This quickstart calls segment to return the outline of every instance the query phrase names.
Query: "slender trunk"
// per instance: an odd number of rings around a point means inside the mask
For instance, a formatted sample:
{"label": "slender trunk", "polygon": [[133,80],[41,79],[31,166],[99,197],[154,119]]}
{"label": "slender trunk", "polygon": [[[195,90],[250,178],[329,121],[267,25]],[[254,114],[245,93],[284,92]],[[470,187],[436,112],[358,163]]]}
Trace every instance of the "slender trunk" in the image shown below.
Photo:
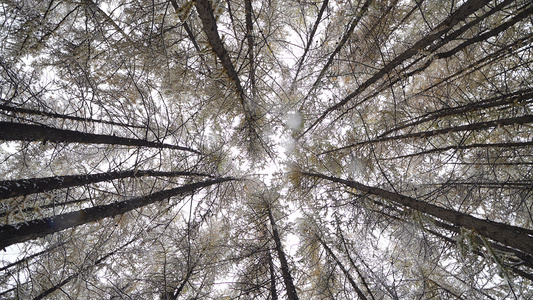
{"label": "slender trunk", "polygon": [[298,61],[298,66],[297,66],[295,75],[293,81],[291,85],[291,91],[294,91],[296,87],[296,83],[300,72],[304,62],[307,54],[311,45],[315,34],[324,12],[328,5],[329,0],[324,0],[318,14],[312,29],[309,35],[306,46],[302,55]]}
{"label": "slender trunk", "polygon": [[182,281],[180,285],[181,286],[178,286],[175,292],[171,297],[171,299],[175,300],[178,299],[179,296],[183,290],[185,286],[189,281],[190,277],[191,277],[193,272],[196,265],[195,263],[192,267],[188,268],[185,278]]}
{"label": "slender trunk", "polygon": [[271,299],[273,300],[277,300],[278,298],[276,284],[276,278],[274,266],[270,249],[269,249],[267,254],[268,264],[269,262],[270,282],[270,289]]}
{"label": "slender trunk", "polygon": [[[352,258],[345,239],[341,232],[337,232],[339,234],[346,253],[346,255],[349,261],[352,266],[356,271],[368,294],[370,295],[373,300],[375,300],[375,298],[365,278]],[[364,265],[364,260],[363,263]]]}
{"label": "slender trunk", "polygon": [[90,208],[54,216],[11,225],[4,225],[0,226],[0,250],[14,244],[41,237],[66,229],[110,217],[116,216],[156,202],[164,200],[174,196],[195,191],[195,190],[235,179],[231,178],[221,178],[186,185],[176,188],[157,192],[147,196],[143,196],[112,204],[95,206]]}
{"label": "slender trunk", "polygon": [[97,266],[103,262],[108,258],[114,255],[126,247],[133,242],[139,238],[136,237],[125,244],[121,246],[115,250],[107,254],[95,261],[93,265],[84,268],[80,271],[71,275],[62,281],[58,284],[44,291],[32,300],[37,300],[42,299],[56,291],[69,282],[76,278],[81,274],[86,271]]}
{"label": "slender trunk", "polygon": [[459,126],[444,128],[435,130],[418,132],[394,136],[378,138],[366,141],[359,142],[342,147],[320,153],[321,155],[346,149],[364,145],[395,140],[414,138],[423,138],[457,132],[482,130],[492,128],[499,126],[528,124],[533,122],[533,115],[525,115],[525,116],[509,118],[493,121],[480,122]]}
{"label": "slender trunk", "polygon": [[32,115],[37,115],[49,117],[54,118],[84,122],[100,123],[125,127],[138,128],[145,128],[145,126],[137,125],[125,124],[111,121],[79,117],[66,115],[36,110],[25,108],[17,107],[1,104],[0,105],[0,109],[3,110],[16,113],[20,113]]}
{"label": "slender trunk", "polygon": [[493,97],[478,102],[468,103],[468,104],[455,107],[449,107],[431,112],[416,118],[412,121],[405,123],[387,131],[378,137],[383,137],[393,132],[406,128],[415,126],[424,123],[440,119],[447,116],[458,115],[469,112],[484,109],[501,106],[523,103],[525,103],[529,100],[533,99],[533,89],[526,89],[507,94]]}
{"label": "slender trunk", "polygon": [[[503,143],[497,143],[483,144],[479,143],[467,145],[463,145],[451,146],[436,148],[420,152],[399,156],[388,158],[385,160],[390,160],[411,157],[433,153],[444,152],[450,150],[464,150],[468,149],[499,148],[505,148],[507,149],[519,147],[525,147],[533,145],[533,141],[528,142]],[[495,165],[494,163],[490,165]]]}
{"label": "slender trunk", "polygon": [[89,184],[117,179],[147,176],[176,177],[175,176],[211,176],[204,174],[189,172],[170,172],[147,170],[131,170],[129,171],[118,171],[85,175],[76,175],[60,176],[40,178],[23,179],[6,181],[0,181],[0,199],[3,199],[48,191],[58,189]]}
{"label": "slender trunk", "polygon": [[316,237],[320,243],[324,248],[328,254],[329,255],[331,256],[340,268],[348,280],[353,289],[355,290],[358,295],[359,298],[364,300],[368,300],[368,299],[357,285],[355,281],[349,272],[344,266],[334,253],[330,247],[318,236],[316,236]]}
{"label": "slender trunk", "polygon": [[469,39],[452,49],[448,51],[437,54],[437,58],[447,58],[452,56],[458,52],[464,49],[468,46],[478,42],[483,41],[489,38],[497,35],[506,30],[520,21],[531,16],[531,14],[533,11],[533,7],[530,3],[524,5],[525,9],[515,15],[512,19],[496,27],[491,30],[477,36]]}
{"label": "slender trunk", "polygon": [[[206,64],[204,56],[201,52],[201,50],[191,29],[187,22],[186,23],[185,18],[187,16],[181,16],[180,14],[180,20],[187,34],[202,62],[206,69],[210,75],[211,71],[208,65]],[[176,13],[180,12],[180,8],[176,0],[170,0],[171,3]]]}
{"label": "slender trunk", "polygon": [[246,30],[246,35],[248,46],[249,73],[250,85],[251,88],[252,102],[256,100],[255,79],[255,72],[254,49],[253,27],[252,16],[253,13],[251,0],[245,0],[245,8]]}
{"label": "slender trunk", "polygon": [[257,105],[254,103],[246,100],[243,87],[228,52],[225,48],[219,34],[213,10],[211,6],[211,1],[207,0],[196,0],[196,9],[203,26],[203,30],[212,49],[221,62],[226,74],[235,86],[235,90],[243,109],[245,120],[245,124],[243,127],[246,131],[246,136],[252,142],[261,140],[256,128],[257,128],[257,122],[260,117],[257,111]]}
{"label": "slender trunk", "polygon": [[0,122],[0,140],[14,140],[37,141],[65,142],[70,143],[101,144],[150,147],[153,148],[164,148],[180,150],[201,154],[199,151],[186,147],[137,139],[98,134],[85,133],[77,131],[58,129],[42,125],[35,125],[19,123],[5,122]]}
{"label": "slender trunk", "polygon": [[225,48],[219,34],[210,0],[198,0],[196,3],[196,7],[198,14],[203,26],[203,30],[206,35],[212,49],[220,60],[228,76],[233,82],[235,85],[236,91],[244,108],[245,104],[244,95],[242,85],[239,79],[228,52]]}
{"label": "slender trunk", "polygon": [[287,292],[287,296],[289,300],[297,300],[298,298],[295,286],[294,287],[293,279],[290,273],[290,269],[284,251],[283,251],[281,242],[274,218],[271,211],[271,207],[268,207],[268,215],[272,229],[272,234],[275,244],[275,248],[277,252],[280,261],[282,274]]}
{"label": "slender trunk", "polygon": [[[488,246],[500,251],[514,254],[518,258],[510,257],[504,257],[509,261],[504,263],[504,267],[509,269],[516,274],[522,277],[533,281],[533,274],[525,272],[519,269],[518,266],[523,265],[529,268],[533,267],[531,256],[518,250],[497,244],[489,242],[484,246]],[[438,238],[442,239],[450,244],[457,245],[457,241],[454,239],[430,229],[423,227],[423,230]],[[461,233],[460,228],[436,220],[432,220],[432,223],[438,227],[459,234]],[[402,222],[407,223],[408,221],[396,216],[391,215],[382,211],[375,210],[375,212],[383,215],[389,218]],[[481,245],[485,244],[478,236],[473,236],[475,243]],[[486,254],[477,250],[472,250],[473,253],[481,257],[486,258]]]}
{"label": "slender trunk", "polygon": [[472,230],[478,234],[513,248],[521,250],[528,254],[533,255],[533,232],[532,230],[474,217],[467,214],[444,208],[396,193],[387,191],[379,188],[367,186],[357,182],[351,181],[316,173],[302,172],[303,175],[315,178],[325,179],[334,182],[340,183],[366,193],[378,196],[382,198],[410,208],[462,227]]}
{"label": "slender trunk", "polygon": [[[527,51],[527,49],[521,49],[522,46],[531,44],[532,36],[526,36],[501,47],[496,51],[488,54],[467,66],[448,76],[421,91],[417,92],[417,95],[425,95],[427,91],[431,90],[436,87],[444,83],[447,83],[454,78],[462,74],[464,76],[478,70],[483,66],[505,58],[505,56],[514,55],[518,54],[511,49],[520,49],[520,51]],[[385,90],[389,89],[399,82],[420,73],[428,68],[436,59],[433,60],[426,56],[423,56],[409,64],[405,67],[394,73],[402,75],[391,76],[388,81],[373,89],[373,92],[357,102],[351,107],[344,112],[341,116],[363,103],[371,99],[374,99]],[[414,70],[407,72],[412,66],[423,58],[427,58],[426,63],[425,63]],[[378,137],[386,136],[383,134]],[[438,58],[437,54],[434,58]]]}
{"label": "slender trunk", "polygon": [[3,267],[0,268],[0,272],[30,260],[36,257],[49,252],[67,243],[64,241],[56,244],[44,250],[31,255],[25,257],[15,262],[8,264]]}
{"label": "slender trunk", "polygon": [[439,39],[440,39],[457,24],[482,7],[488,4],[485,0],[470,0],[466,2],[447,18],[443,21],[431,32],[415,43],[409,48],[388,63],[375,74],[360,85],[356,90],[334,105],[329,107],[324,113],[303,132],[301,136],[307,133],[319,123],[323,121],[327,115],[333,111],[337,110],[345,105],[352,99],[360,94],[369,87],[398,66],[418,53],[426,48]]}
{"label": "slender trunk", "polygon": [[333,62],[335,57],[341,50],[352,34],[361,19],[366,13],[368,11],[369,7],[373,0],[366,0],[356,16],[353,19],[348,29],[344,34],[340,41],[338,42],[337,46],[333,52],[317,77],[311,89],[305,98],[306,100],[318,86],[322,78]]}

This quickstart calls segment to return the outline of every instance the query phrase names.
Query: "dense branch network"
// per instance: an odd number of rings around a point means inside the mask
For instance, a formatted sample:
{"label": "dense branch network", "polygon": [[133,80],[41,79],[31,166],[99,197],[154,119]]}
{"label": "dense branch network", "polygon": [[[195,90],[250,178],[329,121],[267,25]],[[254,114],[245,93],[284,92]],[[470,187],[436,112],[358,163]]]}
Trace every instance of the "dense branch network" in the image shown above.
{"label": "dense branch network", "polygon": [[0,257],[0,298],[143,299],[516,299],[533,297],[533,219],[530,206],[533,193],[533,114],[533,39],[530,22],[533,6],[529,1],[512,0],[422,1],[296,1],[260,0],[80,1],[9,1],[0,7],[0,182],[0,246],[8,255]]}

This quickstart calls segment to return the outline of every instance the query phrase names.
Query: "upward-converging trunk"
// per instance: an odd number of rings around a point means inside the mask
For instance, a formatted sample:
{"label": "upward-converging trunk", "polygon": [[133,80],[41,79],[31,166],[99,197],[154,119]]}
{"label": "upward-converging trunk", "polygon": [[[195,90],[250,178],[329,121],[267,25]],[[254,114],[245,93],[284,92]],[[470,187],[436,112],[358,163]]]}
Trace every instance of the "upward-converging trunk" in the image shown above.
{"label": "upward-converging trunk", "polygon": [[187,151],[192,153],[201,154],[199,151],[186,147],[138,139],[121,137],[109,135],[87,133],[78,131],[59,129],[43,125],[37,125],[9,122],[0,122],[0,140],[13,141],[11,140],[38,141],[63,142],[69,143],[98,144],[119,145],[158,148],[159,149],[163,148]]}
{"label": "upward-converging trunk", "polygon": [[452,28],[482,7],[488,4],[487,1],[479,0],[470,0],[461,5],[457,10],[439,24],[433,31],[426,35],[382,67],[379,71],[358,86],[356,90],[345,97],[339,102],[331,106],[327,109],[300,135],[303,136],[326,118],[330,113],[343,107],[351,100],[356,97],[387,74],[406,61],[427,48],[430,47],[432,51],[438,50],[430,45],[438,44],[441,46],[445,43],[438,43],[439,40],[445,41],[445,36]]}
{"label": "upward-converging trunk", "polygon": [[206,174],[195,173],[191,172],[171,172],[147,170],[131,170],[127,171],[118,171],[94,174],[74,175],[24,179],[4,181],[0,181],[0,199],[20,196],[76,186],[124,178],[132,178],[146,176],[160,176],[165,177],[188,176],[210,176]]}
{"label": "upward-converging trunk", "polygon": [[403,195],[385,190],[380,188],[372,187],[353,181],[346,180],[317,173],[302,172],[302,174],[309,177],[325,179],[334,182],[340,183],[366,193],[378,196],[382,198],[438,218],[464,228],[472,230],[478,234],[513,248],[518,249],[533,255],[533,230],[528,229],[487,220],[480,219],[464,213],[444,208]]}
{"label": "upward-converging trunk", "polygon": [[46,235],[76,226],[119,215],[150,204],[167,199],[171,197],[195,191],[195,190],[235,179],[231,178],[220,178],[186,185],[176,188],[157,192],[147,196],[143,196],[120,202],[106,205],[101,205],[68,213],[56,215],[51,217],[15,224],[4,225],[0,226],[0,250],[14,244],[45,236]]}
{"label": "upward-converging trunk", "polygon": [[329,255],[331,256],[340,268],[348,280],[353,289],[355,290],[357,294],[360,299],[367,300],[368,298],[364,295],[362,291],[357,285],[354,279],[346,268],[332,250],[318,235],[317,238],[320,243],[324,248],[328,254]]}
{"label": "upward-converging trunk", "polygon": [[272,229],[272,234],[275,244],[275,248],[279,258],[281,266],[282,274],[286,288],[287,292],[287,296],[289,300],[297,300],[298,298],[295,286],[293,281],[285,254],[282,248],[281,242],[275,221],[271,211],[270,207],[268,207],[268,215]]}

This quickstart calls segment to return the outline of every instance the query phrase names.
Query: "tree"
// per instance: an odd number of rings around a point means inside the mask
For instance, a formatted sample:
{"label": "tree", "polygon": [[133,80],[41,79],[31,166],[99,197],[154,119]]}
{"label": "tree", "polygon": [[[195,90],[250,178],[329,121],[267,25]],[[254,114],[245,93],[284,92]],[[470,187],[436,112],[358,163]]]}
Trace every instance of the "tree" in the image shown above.
{"label": "tree", "polygon": [[533,88],[531,16],[533,4],[523,0],[359,1],[200,0],[130,1],[87,0],[74,2],[52,1],[2,1],[0,12],[0,247],[4,250],[0,267],[0,297],[8,299],[120,299],[125,298],[148,299],[515,299],[533,296],[532,158]]}

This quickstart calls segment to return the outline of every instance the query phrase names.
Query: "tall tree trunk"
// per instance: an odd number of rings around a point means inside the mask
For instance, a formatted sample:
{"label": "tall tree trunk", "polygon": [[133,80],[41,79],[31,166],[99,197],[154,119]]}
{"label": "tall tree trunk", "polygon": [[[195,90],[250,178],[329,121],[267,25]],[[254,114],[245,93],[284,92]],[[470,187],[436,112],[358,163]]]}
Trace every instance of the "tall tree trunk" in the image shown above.
{"label": "tall tree trunk", "polygon": [[375,74],[364,82],[353,92],[348,95],[339,102],[331,106],[320,116],[303,132],[301,136],[307,133],[319,123],[323,121],[327,115],[333,111],[337,110],[345,105],[352,99],[359,95],[365,90],[384,76],[401,64],[429,46],[430,46],[436,41],[440,39],[457,24],[482,7],[488,4],[485,0],[469,0],[462,5],[453,13],[443,21],[432,31],[414,44],[409,48],[389,62]]}
{"label": "tall tree trunk", "polygon": [[281,242],[277,228],[270,206],[267,206],[268,211],[267,211],[270,222],[272,229],[272,234],[275,244],[275,248],[277,252],[280,261],[282,274],[287,292],[287,296],[289,300],[297,300],[298,298],[295,286],[294,287],[293,279],[290,273],[290,269],[284,251],[283,251]]}
{"label": "tall tree trunk", "polygon": [[3,199],[48,191],[58,189],[71,187],[124,178],[130,178],[146,176],[159,176],[164,177],[187,176],[210,176],[206,174],[179,171],[175,172],[170,172],[147,170],[132,170],[128,171],[118,171],[94,174],[80,175],[57,176],[53,177],[37,178],[4,181],[0,181],[0,199]]}
{"label": "tall tree trunk", "polygon": [[331,150],[320,153],[321,155],[354,147],[381,142],[412,138],[422,138],[456,132],[470,131],[474,131],[486,129],[504,125],[516,125],[533,123],[533,115],[524,115],[526,116],[508,118],[499,120],[482,122],[475,123],[459,126],[444,128],[435,130],[411,133],[396,136],[382,137],[371,140],[359,142]]}
{"label": "tall tree trunk", "polygon": [[73,116],[61,114],[42,111],[31,109],[11,106],[3,104],[0,104],[0,109],[11,112],[18,113],[33,115],[37,115],[49,117],[54,118],[84,122],[100,123],[119,126],[123,127],[140,128],[145,128],[145,126],[119,123],[111,121]]}
{"label": "tall tree trunk", "polygon": [[533,146],[533,141],[528,142],[518,142],[498,143],[494,143],[486,144],[478,143],[466,145],[460,145],[443,147],[435,148],[428,150],[415,153],[409,154],[388,158],[385,158],[388,160],[406,158],[411,157],[433,153],[444,152],[450,150],[458,150],[490,148],[505,148],[509,149],[511,148]]}
{"label": "tall tree trunk", "polygon": [[427,114],[417,117],[385,132],[379,136],[379,138],[383,137],[391,133],[408,127],[412,127],[420,124],[436,120],[448,116],[459,115],[473,111],[495,107],[526,103],[533,98],[533,88],[527,88],[512,93],[496,96],[476,102],[470,103],[464,105],[452,107],[448,107],[427,113]]}
{"label": "tall tree trunk", "polygon": [[186,147],[138,139],[120,137],[107,135],[86,133],[77,131],[58,129],[43,125],[36,125],[8,122],[0,122],[0,140],[14,140],[37,141],[65,142],[70,143],[99,144],[134,146],[139,146],[155,148],[164,148],[180,150],[201,154],[199,151]]}
{"label": "tall tree trunk", "polygon": [[467,214],[444,208],[403,195],[378,188],[364,185],[355,181],[351,181],[316,173],[302,172],[303,175],[310,177],[324,179],[351,187],[366,193],[378,196],[382,198],[438,218],[452,224],[472,230],[478,234],[513,248],[521,250],[533,256],[533,230],[477,218]]}
{"label": "tall tree trunk", "polygon": [[341,50],[352,34],[360,20],[365,15],[369,8],[369,7],[373,0],[366,0],[362,7],[352,20],[350,25],[347,31],[346,31],[333,52],[317,77],[311,89],[305,98],[306,100],[318,86],[323,77],[333,62],[335,57]]}
{"label": "tall tree trunk", "polygon": [[[243,127],[246,133],[246,138],[251,142],[250,149],[255,149],[254,144],[258,142],[261,143],[261,138],[257,130],[258,126],[257,122],[261,117],[258,112],[258,107],[255,103],[248,101],[237,72],[219,34],[212,6],[211,1],[207,0],[196,0],[196,9],[203,26],[203,30],[206,35],[211,48],[221,62],[229,79],[235,86],[235,90],[243,110],[245,119],[245,124]],[[251,2],[250,4],[250,11],[251,9]]]}
{"label": "tall tree trunk", "polygon": [[212,7],[211,1],[207,0],[198,0],[196,3],[196,7],[198,14],[203,26],[203,30],[206,35],[210,45],[213,51],[220,60],[228,76],[233,82],[235,85],[236,91],[240,99],[242,106],[246,108],[244,93],[240,80],[229,55],[223,44],[218,31]]}
{"label": "tall tree trunk", "polygon": [[250,85],[251,93],[252,97],[251,98],[252,102],[256,100],[255,71],[254,48],[253,24],[252,19],[253,12],[251,0],[245,0],[245,8],[246,30],[246,35],[248,47],[249,72]]}
{"label": "tall tree trunk", "polygon": [[318,236],[316,236],[317,239],[326,251],[334,260],[340,268],[348,280],[353,289],[355,290],[359,298],[364,300],[368,300],[368,298],[364,295],[362,291],[357,285],[355,281],[351,275],[329,246]]}
{"label": "tall tree trunk", "polygon": [[291,91],[294,91],[296,88],[296,83],[298,79],[298,76],[300,72],[304,62],[307,54],[311,45],[315,34],[322,19],[323,14],[327,7],[329,2],[329,0],[324,0],[318,14],[313,26],[313,27],[308,37],[306,45],[304,51],[302,55],[298,61],[295,75],[294,76],[293,81],[291,85]]}
{"label": "tall tree trunk", "polygon": [[84,268],[78,272],[73,274],[69,276],[58,284],[44,291],[32,300],[38,300],[42,299],[56,291],[69,282],[76,278],[81,274],[89,269],[97,266],[103,262],[108,258],[114,255],[126,247],[133,242],[138,239],[138,236],[113,251],[103,256],[95,261],[93,265]]}
{"label": "tall tree trunk", "polygon": [[236,180],[232,178],[221,178],[186,185],[176,188],[157,192],[147,196],[143,196],[112,204],[95,206],[77,211],[54,216],[11,225],[4,225],[0,226],[0,250],[13,244],[18,243],[37,238],[66,229],[110,217],[113,217],[156,202],[164,200],[177,195],[192,192],[198,189],[227,181]]}
{"label": "tall tree trunk", "polygon": [[272,256],[270,249],[267,252],[267,257],[269,265],[270,281],[270,291],[271,299],[273,300],[277,300],[278,298],[276,284],[276,277]]}
{"label": "tall tree trunk", "polygon": [[8,269],[12,267],[23,263],[43,254],[50,252],[59,247],[67,243],[65,242],[67,241],[62,241],[48,248],[41,251],[25,257],[12,263],[6,265],[0,268],[0,272]]}
{"label": "tall tree trunk", "polygon": [[[339,235],[343,245],[347,257],[349,261],[352,266],[356,271],[367,292],[373,300],[375,300],[375,298],[367,282],[367,281],[358,267],[355,263],[350,254],[350,252],[348,248],[346,240],[343,235],[342,232],[337,232],[337,235]],[[366,265],[363,260],[363,265]]]}

